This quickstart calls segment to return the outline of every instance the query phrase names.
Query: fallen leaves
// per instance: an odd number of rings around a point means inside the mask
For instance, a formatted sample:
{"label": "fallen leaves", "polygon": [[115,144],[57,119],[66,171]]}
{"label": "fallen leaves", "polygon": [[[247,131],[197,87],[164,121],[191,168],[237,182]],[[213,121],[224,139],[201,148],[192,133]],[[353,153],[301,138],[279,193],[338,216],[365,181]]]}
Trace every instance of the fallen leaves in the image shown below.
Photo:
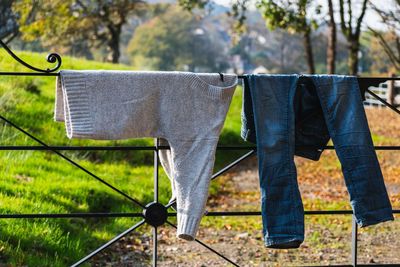
{"label": "fallen leaves", "polygon": [[[217,218],[203,220],[198,234],[198,238],[241,266],[275,266],[325,264],[348,264],[350,260],[351,220],[350,216],[308,216],[306,220],[306,240],[298,250],[272,250],[264,247],[261,231],[261,222],[257,221],[259,228],[253,227],[254,223],[238,217],[234,223],[231,218],[221,223]],[[320,160],[316,162],[296,157],[299,187],[307,210],[334,209],[349,209],[348,194],[338,160],[334,151],[324,151]],[[254,157],[231,169],[232,171],[216,180],[219,186],[219,193],[210,197],[207,206],[208,211],[260,210],[260,194],[256,159]],[[162,226],[159,230],[159,266],[227,266],[226,262],[211,252],[194,242],[186,242],[175,237],[175,229]],[[360,229],[359,242],[359,263],[387,263],[400,261],[400,255],[395,252],[400,250],[399,231],[399,221],[372,228]],[[371,131],[378,136],[376,145],[400,145],[400,117],[386,109],[372,109],[367,111]],[[133,233],[131,237],[113,246],[111,252],[115,263],[137,257],[136,265],[150,260],[152,243],[149,236]],[[400,207],[400,151],[378,151],[378,156],[393,206]],[[240,221],[245,226],[239,227]]]}

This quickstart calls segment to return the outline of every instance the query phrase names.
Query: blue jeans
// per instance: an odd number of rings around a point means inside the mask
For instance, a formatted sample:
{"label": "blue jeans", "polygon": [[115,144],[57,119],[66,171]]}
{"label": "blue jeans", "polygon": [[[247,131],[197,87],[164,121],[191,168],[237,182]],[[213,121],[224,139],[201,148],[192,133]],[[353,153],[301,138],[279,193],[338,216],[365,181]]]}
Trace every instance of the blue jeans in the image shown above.
{"label": "blue jeans", "polygon": [[392,209],[374,148],[366,117],[358,84],[357,78],[352,76],[322,75],[248,75],[245,80],[242,119],[242,138],[257,144],[257,151],[262,202],[263,233],[266,247],[275,248],[297,248],[304,239],[304,211],[300,193],[298,188],[296,168],[294,161],[294,155],[317,160],[331,137],[341,164],[345,181],[350,197],[350,201],[357,223],[362,227],[393,219]]}

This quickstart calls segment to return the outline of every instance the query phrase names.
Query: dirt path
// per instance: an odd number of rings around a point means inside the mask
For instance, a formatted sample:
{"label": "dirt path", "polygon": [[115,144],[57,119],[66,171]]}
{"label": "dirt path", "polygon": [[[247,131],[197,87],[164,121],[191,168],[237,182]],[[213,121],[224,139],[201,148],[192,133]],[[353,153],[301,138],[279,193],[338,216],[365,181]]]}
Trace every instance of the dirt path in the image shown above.
{"label": "dirt path", "polygon": [[[261,217],[245,217],[203,218],[198,238],[202,241],[241,266],[288,266],[334,264],[349,264],[351,260],[350,255],[351,225],[350,216],[308,216],[306,220],[306,240],[298,250],[276,250],[264,248],[261,236]],[[336,203],[349,201],[339,164],[334,151],[325,151],[320,161],[314,162],[296,157],[300,190],[307,210],[328,209]],[[260,200],[256,159],[254,157],[234,168],[225,176],[218,178],[220,189],[219,194],[209,199],[207,207],[211,211],[259,210]],[[175,229],[167,226],[159,228],[159,266],[232,266],[196,242],[187,242],[179,240],[175,237]],[[399,220],[360,230],[359,241],[359,263],[400,263],[400,240],[396,237],[400,236],[400,224]],[[148,231],[145,235],[137,233],[113,246],[109,252],[96,258],[94,266],[149,266],[152,246]],[[367,110],[371,131],[379,137],[375,145],[400,145],[400,117],[387,110]],[[388,190],[394,207],[400,209],[400,151],[386,152],[377,152]],[[103,262],[107,255],[110,265],[96,263]]]}

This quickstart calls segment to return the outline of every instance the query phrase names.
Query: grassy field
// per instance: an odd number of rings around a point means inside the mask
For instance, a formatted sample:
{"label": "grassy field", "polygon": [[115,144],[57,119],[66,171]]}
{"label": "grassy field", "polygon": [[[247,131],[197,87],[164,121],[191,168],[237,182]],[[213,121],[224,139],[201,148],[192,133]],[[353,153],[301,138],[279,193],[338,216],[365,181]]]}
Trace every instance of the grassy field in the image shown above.
{"label": "grassy field", "polygon": [[[53,153],[41,151],[0,151],[0,212],[4,214],[15,213],[123,212],[134,212],[141,211],[136,206]],[[138,220],[123,218],[113,219],[0,219],[0,266],[67,266],[134,224]],[[199,236],[228,255],[233,255],[244,266],[254,266],[272,260],[271,265],[282,265],[282,262],[307,261],[307,255],[312,247],[317,256],[308,259],[311,264],[318,260],[319,253],[326,253],[326,247],[341,253],[350,249],[346,237],[349,233],[349,216],[336,217],[307,217],[307,242],[300,253],[266,251],[262,246],[260,234],[261,228],[259,218],[203,218]],[[0,77],[0,114],[50,145],[150,145],[154,141],[149,139],[114,141],[70,140],[66,137],[64,125],[53,121],[55,77]],[[63,153],[102,178],[145,204],[153,200],[153,156],[152,152],[134,151],[115,152],[110,151],[70,152]],[[339,164],[333,152],[326,152],[319,163],[299,159],[297,163],[300,183],[306,209],[349,209]],[[212,183],[208,207],[213,210],[259,210],[259,194],[256,167],[253,160],[242,169],[236,170]],[[196,266],[200,261],[208,265],[225,265],[202,250],[193,249],[193,244],[174,239],[174,229],[163,226],[160,230],[160,256],[164,266],[180,265],[185,266]],[[368,112],[374,140],[377,144],[399,144],[400,139],[399,118]],[[111,250],[116,255],[104,254],[97,259],[110,262],[114,259],[140,251],[144,267],[151,254],[147,233],[150,227],[143,227],[140,231]],[[237,89],[219,143],[227,146],[244,144],[240,137],[241,90]],[[379,157],[391,195],[392,202],[399,207],[400,193],[399,189],[400,157],[390,154],[379,153]],[[39,145],[1,120],[0,125],[1,145]],[[130,69],[126,66],[100,63],[65,57],[61,68],[68,69]],[[26,71],[22,67],[0,50],[0,67],[2,71]],[[44,54],[18,52],[23,59],[39,67],[48,67]],[[164,173],[160,170],[160,201],[166,203],[170,195],[169,182]],[[216,170],[242,153],[237,152],[217,152]],[[383,227],[376,231],[380,233],[395,230]],[[256,249],[250,249],[249,244]]]}
{"label": "grassy field", "polygon": [[[17,213],[57,213],[80,212],[131,212],[140,211],[132,203],[112,191],[91,177],[51,152],[37,151],[0,151],[0,209],[2,214]],[[25,265],[32,266],[64,266],[72,263],[117,234],[135,223],[133,219],[55,219],[39,219],[35,220],[17,219],[0,219],[0,263],[6,263],[15,266]],[[66,137],[64,125],[53,121],[55,77],[5,77],[0,77],[0,114],[49,145],[150,145],[154,140],[144,139],[113,141],[70,140]],[[62,152],[98,176],[145,204],[152,200],[153,176],[153,155],[151,151],[126,151],[122,152],[108,151],[93,151],[91,152]],[[221,144],[239,143],[240,111],[240,94],[236,93],[221,139]],[[1,120],[0,125],[1,145],[40,145]],[[107,64],[63,57],[62,69],[130,69],[126,66]],[[7,55],[0,49],[0,61],[1,71],[27,71]],[[18,52],[21,58],[37,67],[49,67],[44,59],[46,55],[23,52]],[[165,204],[170,195],[169,181],[161,170],[160,199]],[[239,154],[229,153],[218,153],[216,168]],[[214,182],[210,193],[216,193],[218,186]]]}

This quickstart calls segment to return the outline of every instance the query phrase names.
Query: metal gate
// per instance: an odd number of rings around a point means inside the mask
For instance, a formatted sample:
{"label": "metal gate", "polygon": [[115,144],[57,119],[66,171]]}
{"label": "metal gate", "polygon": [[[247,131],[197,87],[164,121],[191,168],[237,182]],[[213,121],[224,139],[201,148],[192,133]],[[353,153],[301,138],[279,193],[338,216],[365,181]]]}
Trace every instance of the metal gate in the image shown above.
{"label": "metal gate", "polygon": [[[141,218],[142,220],[118,235],[83,258],[70,266],[78,266],[84,263],[128,234],[145,224],[152,226],[153,252],[152,258],[153,266],[157,266],[158,256],[158,246],[157,242],[158,238],[157,227],[166,224],[176,229],[176,224],[171,223],[168,219],[176,216],[176,212],[168,212],[168,208],[174,204],[172,203],[165,205],[159,202],[159,159],[158,154],[160,150],[169,149],[169,146],[159,146],[159,139],[155,139],[155,146],[87,146],[83,147],[69,146],[50,146],[9,120],[0,114],[0,119],[4,121],[38,143],[40,145],[34,146],[0,146],[0,150],[24,150],[51,151],[81,170],[129,200],[135,205],[143,209],[142,213],[79,213],[57,214],[0,214],[0,218],[6,219],[17,218],[69,218],[120,217]],[[153,151],[154,155],[154,198],[152,203],[142,203],[136,199],[128,195],[121,190],[110,184],[97,175],[93,173],[62,153],[67,150],[72,151],[87,151],[102,150],[125,151],[142,150]],[[18,57],[0,40],[0,44],[13,58],[26,67],[36,72],[0,72],[0,76],[56,76],[60,75],[56,72],[60,67],[62,62],[61,57],[57,54],[49,54],[47,61],[51,63],[56,63],[56,66],[50,69],[42,70],[29,65]],[[362,78],[358,78],[361,92],[363,96],[367,93],[395,112],[400,115],[400,111],[373,92],[368,89],[369,86],[375,86],[388,80],[399,80],[400,78],[383,78],[366,77]],[[218,146],[216,150],[223,150],[227,151],[240,150],[248,152],[235,160],[213,175],[211,179],[215,179],[254,154],[256,149],[254,146]],[[362,266],[357,263],[357,245],[358,227],[353,215],[352,223],[351,253],[352,259],[348,266]],[[309,216],[318,215],[352,215],[352,210],[314,210],[312,211],[305,211],[305,215]],[[204,216],[260,216],[262,212],[249,212],[245,211],[225,212],[214,212],[210,211]],[[225,261],[235,266],[239,265],[210,246],[198,239],[194,239],[197,243],[216,254]],[[375,146],[375,150],[400,150],[400,146]],[[334,146],[326,146],[325,149],[334,149]],[[393,210],[394,213],[399,214],[400,210]],[[242,79],[246,77],[238,76]]]}

